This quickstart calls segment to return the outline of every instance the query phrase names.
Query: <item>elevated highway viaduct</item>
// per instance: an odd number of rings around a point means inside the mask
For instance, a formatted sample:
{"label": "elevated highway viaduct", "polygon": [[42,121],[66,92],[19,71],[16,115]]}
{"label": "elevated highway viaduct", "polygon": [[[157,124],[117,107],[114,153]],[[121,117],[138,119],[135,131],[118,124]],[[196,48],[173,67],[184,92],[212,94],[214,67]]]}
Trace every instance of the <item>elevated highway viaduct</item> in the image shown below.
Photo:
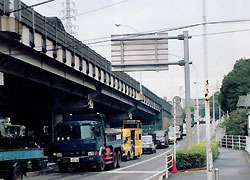
{"label": "elevated highway viaduct", "polygon": [[106,125],[110,127],[117,127],[121,126],[121,120],[131,118],[140,119],[144,125],[149,124],[161,124],[165,129],[171,118],[170,110],[171,105],[143,86],[142,90],[143,96],[140,92],[139,83],[127,74],[122,72],[112,72],[110,62],[101,56],[65,31],[61,22],[58,18],[48,18],[36,12],[20,1],[14,1],[14,9],[23,9],[10,14],[9,0],[0,0],[0,79],[3,79],[0,89],[0,115],[5,116],[10,116],[13,124],[23,124],[29,129],[34,130],[38,135],[45,129],[42,127],[49,127],[49,132],[53,135],[55,124],[61,121],[64,115],[69,114],[92,113],[102,113],[107,115],[107,120]]}

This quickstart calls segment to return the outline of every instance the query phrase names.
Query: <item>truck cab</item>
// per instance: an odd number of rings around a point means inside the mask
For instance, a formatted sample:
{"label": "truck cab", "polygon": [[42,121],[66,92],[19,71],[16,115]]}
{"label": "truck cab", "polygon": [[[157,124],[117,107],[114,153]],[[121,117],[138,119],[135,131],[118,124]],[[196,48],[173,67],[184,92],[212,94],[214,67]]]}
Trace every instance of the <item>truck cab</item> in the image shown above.
{"label": "truck cab", "polygon": [[123,160],[128,160],[140,157],[142,153],[142,131],[141,124],[140,120],[124,120],[123,123],[123,130],[122,128],[123,135],[123,139],[124,141],[122,145],[123,151],[123,155],[122,153]]}
{"label": "truck cab", "polygon": [[120,163],[121,155],[122,133],[116,130],[109,129],[105,133],[104,124],[104,116],[96,114],[98,115],[77,115],[64,118],[65,122],[59,123],[57,126],[57,134],[56,139],[54,145],[54,155],[56,158],[59,168],[60,172],[65,172],[68,167],[77,167],[83,164],[86,166],[95,166],[99,171],[103,171],[106,165],[110,165],[114,167],[114,168],[119,167]]}

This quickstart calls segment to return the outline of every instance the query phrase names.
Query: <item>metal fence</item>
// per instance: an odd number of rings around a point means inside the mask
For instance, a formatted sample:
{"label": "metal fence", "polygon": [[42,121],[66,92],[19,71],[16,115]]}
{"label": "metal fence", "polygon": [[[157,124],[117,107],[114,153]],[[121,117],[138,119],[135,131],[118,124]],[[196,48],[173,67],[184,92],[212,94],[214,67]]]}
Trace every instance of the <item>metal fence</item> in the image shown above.
{"label": "metal fence", "polygon": [[166,157],[166,178],[168,178],[169,168],[170,170],[173,166],[173,153],[169,154],[167,154]]}
{"label": "metal fence", "polygon": [[232,148],[232,149],[245,150],[246,146],[247,138],[249,138],[249,137],[237,135],[224,135],[217,137],[219,139],[217,139],[219,143],[220,148],[221,147]]}

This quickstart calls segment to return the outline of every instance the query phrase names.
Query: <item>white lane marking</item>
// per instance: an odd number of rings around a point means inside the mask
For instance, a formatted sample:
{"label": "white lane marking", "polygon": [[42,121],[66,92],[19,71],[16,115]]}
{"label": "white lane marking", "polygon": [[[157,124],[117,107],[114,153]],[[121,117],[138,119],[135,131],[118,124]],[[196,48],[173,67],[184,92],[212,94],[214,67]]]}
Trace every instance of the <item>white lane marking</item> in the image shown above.
{"label": "white lane marking", "polygon": [[[167,151],[163,153],[158,155],[146,160],[133,164],[122,168],[116,169],[118,170],[112,170],[115,171],[120,171],[124,169],[130,168],[131,167],[136,166],[143,163],[150,161],[159,157],[163,155],[165,155],[165,154],[170,152],[170,150]],[[111,170],[110,172],[112,172]]]}
{"label": "white lane marking", "polygon": [[157,176],[162,173],[166,171],[167,170],[162,170],[164,171],[161,171],[151,176],[144,180],[149,180],[156,176]]}
{"label": "white lane marking", "polygon": [[162,172],[160,171],[106,171],[104,172],[100,172],[103,173],[109,173],[113,174],[111,173],[122,174],[146,174],[144,173],[149,174],[153,174]]}

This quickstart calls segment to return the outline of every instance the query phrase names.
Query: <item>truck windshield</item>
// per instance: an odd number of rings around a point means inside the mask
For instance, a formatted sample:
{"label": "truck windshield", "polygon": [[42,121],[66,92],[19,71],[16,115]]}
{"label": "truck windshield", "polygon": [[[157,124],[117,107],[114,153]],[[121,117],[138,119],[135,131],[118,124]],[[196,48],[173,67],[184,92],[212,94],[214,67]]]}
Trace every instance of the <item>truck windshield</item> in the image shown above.
{"label": "truck windshield", "polygon": [[58,136],[59,140],[72,140],[72,139],[76,140],[93,139],[94,139],[94,132],[92,126],[88,125],[60,125],[58,128]]}

